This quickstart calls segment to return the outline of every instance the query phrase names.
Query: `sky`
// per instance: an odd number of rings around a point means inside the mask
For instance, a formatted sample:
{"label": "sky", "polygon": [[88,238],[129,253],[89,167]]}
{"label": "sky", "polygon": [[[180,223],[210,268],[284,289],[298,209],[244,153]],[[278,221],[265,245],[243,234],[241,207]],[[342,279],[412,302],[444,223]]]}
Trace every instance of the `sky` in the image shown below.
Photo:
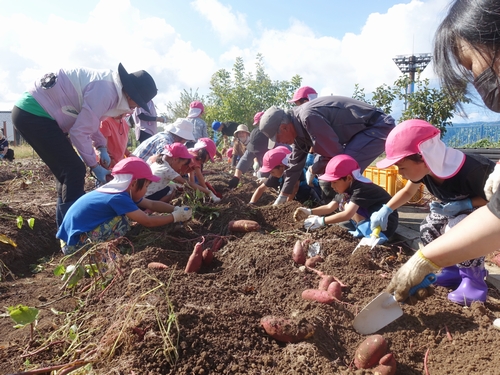
{"label": "sky", "polygon": [[[10,111],[17,98],[37,79],[47,73],[63,68],[81,67],[116,70],[120,61],[129,72],[146,69],[155,79],[159,92],[154,101],[160,113],[166,109],[166,103],[179,100],[181,91],[197,90],[200,95],[208,95],[211,76],[219,69],[231,70],[237,56],[242,58],[247,72],[254,71],[257,53],[263,55],[265,72],[274,80],[290,80],[296,73],[302,77],[302,84],[313,87],[321,95],[335,95],[352,96],[356,83],[368,94],[382,84],[392,85],[401,74],[392,59],[397,56],[432,52],[433,34],[445,14],[450,0],[351,0],[347,2],[338,0],[278,1],[272,0],[45,0],[0,0],[0,111]],[[453,122],[491,121],[500,120],[500,114],[493,114],[481,105],[467,106],[468,118],[455,118]],[[429,78],[432,85],[438,85],[431,63],[423,72],[422,78]],[[395,107],[393,115],[397,120],[400,110]]]}

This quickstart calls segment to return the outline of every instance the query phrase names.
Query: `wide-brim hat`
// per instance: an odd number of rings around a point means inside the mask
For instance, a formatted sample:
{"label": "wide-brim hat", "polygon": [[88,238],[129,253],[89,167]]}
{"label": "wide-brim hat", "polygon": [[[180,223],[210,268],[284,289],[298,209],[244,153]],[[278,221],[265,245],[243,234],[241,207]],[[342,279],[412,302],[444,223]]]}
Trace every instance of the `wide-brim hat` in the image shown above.
{"label": "wide-brim hat", "polygon": [[118,70],[119,76],[125,92],[129,95],[132,100],[145,110],[149,112],[148,102],[156,96],[158,91],[155,83],[150,74],[143,70],[138,71],[131,73],[127,72],[121,63],[119,63]]}
{"label": "wide-brim hat", "polygon": [[187,120],[179,117],[176,121],[170,124],[166,125],[164,129],[169,132],[176,135],[181,138],[190,141],[194,141],[195,139],[193,135],[194,126],[191,122]]}
{"label": "wide-brim hat", "polygon": [[235,132],[234,133],[235,136],[237,136],[237,133],[240,132],[246,132],[247,134],[251,134],[250,133],[247,126],[244,124],[239,124]]}

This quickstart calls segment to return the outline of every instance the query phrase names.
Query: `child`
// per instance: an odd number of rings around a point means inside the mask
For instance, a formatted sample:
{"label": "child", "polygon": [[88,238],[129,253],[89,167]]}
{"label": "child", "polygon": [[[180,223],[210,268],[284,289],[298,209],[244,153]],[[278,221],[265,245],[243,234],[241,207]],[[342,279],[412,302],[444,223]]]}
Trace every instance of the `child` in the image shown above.
{"label": "child", "polygon": [[[361,175],[358,163],[350,155],[342,154],[334,157],[328,162],[325,172],[319,179],[330,182],[332,188],[337,194],[331,202],[326,205],[311,209],[302,207],[297,209],[294,214],[295,221],[304,220],[304,228],[312,230],[331,224],[349,221],[355,226],[356,230],[351,232],[355,237],[365,237],[371,234],[369,219],[371,214],[379,209],[390,200],[391,196],[382,188]],[[396,231],[398,224],[398,215],[395,210],[388,218],[388,223],[380,234],[380,243],[387,240]],[[326,217],[337,209],[342,211]]]}
{"label": "child", "polygon": [[165,202],[170,201],[175,190],[174,185],[169,183],[171,182],[182,185],[187,183],[185,179],[181,177],[180,173],[189,166],[192,156],[184,144],[180,143],[174,143],[170,145],[168,144],[164,146],[164,151],[158,156],[156,161],[150,166],[153,174],[160,179],[158,182],[151,182],[148,187],[145,195],[147,199],[154,200],[159,200]]}
{"label": "child", "polygon": [[[258,172],[265,173],[269,173],[270,175],[255,191],[251,198],[249,204],[255,204],[266,190],[270,188],[280,189],[283,184],[283,179],[282,177],[284,172],[288,167],[288,159],[291,152],[286,146],[279,146],[266,152],[263,158],[263,165]],[[295,196],[310,196],[299,191],[300,182],[306,180],[303,173],[300,180],[296,182],[293,192],[288,199],[288,201],[293,200]],[[308,186],[305,187],[310,190]]]}
{"label": "child", "polygon": [[189,174],[189,185],[209,196],[214,203],[220,202],[221,198],[208,182],[206,182],[202,173],[202,166],[209,160],[213,162],[217,151],[215,143],[210,138],[200,138],[193,147],[188,150],[192,156],[191,162],[184,172]]}
{"label": "child", "polygon": [[[397,192],[389,202],[371,216],[371,228],[380,225],[384,230],[387,216],[395,209],[406,203],[418,190],[421,183],[440,201],[430,203],[431,212],[422,223],[420,227],[420,238],[425,246],[444,234],[447,227],[455,224],[461,214],[469,214],[475,209],[487,204],[483,187],[495,164],[486,158],[479,155],[467,155],[460,151],[447,147],[440,139],[440,131],[426,121],[413,119],[402,122],[388,136],[385,147],[387,158],[377,163],[377,168],[386,168],[395,164],[399,169],[399,173],[408,181],[404,188]],[[463,305],[469,305],[473,301],[485,302],[488,288],[484,280],[486,273],[484,266],[484,256],[466,261],[456,265],[444,268],[438,276],[436,284],[454,289],[448,296],[449,301]]]}
{"label": "child", "polygon": [[[61,241],[62,252],[66,255],[73,254],[86,244],[88,240],[95,242],[104,242],[124,235],[130,228],[129,219],[148,227],[154,227],[176,222],[190,220],[193,211],[188,207],[175,207],[164,202],[154,201],[144,198],[147,188],[151,182],[158,182],[160,178],[153,175],[148,164],[138,157],[130,157],[122,160],[116,164],[112,171],[114,179],[101,187],[82,196],[70,207],[56,235]],[[171,213],[166,216],[149,216],[141,209],[148,209],[152,211]]]}
{"label": "child", "polygon": [[13,150],[9,148],[9,143],[5,136],[4,135],[3,130],[0,129],[0,160],[4,159],[5,160],[13,161],[15,159],[14,156],[14,152]]}
{"label": "child", "polygon": [[237,163],[243,155],[245,153],[247,145],[249,142],[250,137],[250,133],[247,126],[243,124],[239,124],[234,134],[233,148],[232,161],[232,167],[236,167]]}
{"label": "child", "polygon": [[107,143],[107,149],[111,160],[108,168],[111,169],[122,159],[131,155],[130,151],[127,148],[129,130],[129,126],[123,114],[116,117],[107,117],[100,123],[100,131],[105,138]]}

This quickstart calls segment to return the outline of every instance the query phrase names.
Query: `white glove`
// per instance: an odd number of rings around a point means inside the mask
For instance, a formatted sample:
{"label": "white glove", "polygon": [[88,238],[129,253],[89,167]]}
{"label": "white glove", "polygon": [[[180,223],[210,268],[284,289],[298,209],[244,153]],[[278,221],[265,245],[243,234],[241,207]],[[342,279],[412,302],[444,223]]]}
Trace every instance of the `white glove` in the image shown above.
{"label": "white glove", "polygon": [[174,219],[174,223],[178,222],[182,222],[190,220],[192,215],[192,209],[187,206],[183,206],[176,209],[171,213]]}
{"label": "white glove", "polygon": [[306,219],[307,219],[308,216],[312,215],[312,210],[304,207],[300,207],[296,209],[293,216],[295,221],[302,221]]}
{"label": "white glove", "polygon": [[257,178],[257,182],[260,184],[264,183],[268,178],[266,177],[259,177],[261,178]]}
{"label": "white glove", "polygon": [[259,171],[260,167],[259,163],[256,161],[254,161],[253,166],[254,171],[257,172]]}
{"label": "white glove", "polygon": [[275,206],[285,203],[287,201],[287,197],[282,195],[279,195],[273,204],[273,206]]}
{"label": "white glove", "polygon": [[493,171],[489,176],[485,184],[484,189],[485,194],[488,201],[491,200],[492,195],[496,192],[500,182],[500,163],[497,163]]}
{"label": "white glove", "polygon": [[211,190],[209,193],[209,195],[211,200],[215,203],[221,202],[220,201],[221,199],[215,195]]}
{"label": "white glove", "polygon": [[429,273],[434,273],[441,268],[438,266],[424,256],[419,249],[395,274],[386,290],[389,293],[393,293],[397,301],[402,302],[406,300],[409,296],[409,292],[412,287],[417,285],[422,282]]}
{"label": "white glove", "polygon": [[315,177],[315,176],[312,172],[312,167],[309,167],[306,172],[306,179],[307,183],[309,186],[313,186],[313,181]]}
{"label": "white glove", "polygon": [[310,215],[304,222],[304,228],[307,230],[314,230],[319,228],[325,226],[325,220],[324,216]]}

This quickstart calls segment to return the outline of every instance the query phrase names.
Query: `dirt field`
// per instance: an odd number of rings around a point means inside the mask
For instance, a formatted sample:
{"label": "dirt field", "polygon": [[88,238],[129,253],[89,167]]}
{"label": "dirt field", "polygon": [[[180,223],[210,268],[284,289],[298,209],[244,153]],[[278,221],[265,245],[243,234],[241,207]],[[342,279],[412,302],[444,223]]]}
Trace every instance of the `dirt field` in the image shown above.
{"label": "dirt field", "polygon": [[[246,175],[241,186],[230,192],[224,183],[230,178],[228,165],[222,162],[207,166],[207,180],[225,196],[219,204],[196,202],[194,220],[183,225],[151,229],[135,226],[125,240],[90,249],[95,258],[63,259],[55,235],[55,184],[49,170],[40,161],[25,160],[14,164],[0,164],[0,234],[10,238],[18,247],[0,241],[1,278],[0,297],[3,312],[19,304],[39,308],[38,322],[30,342],[30,326],[18,330],[8,315],[0,319],[0,374],[29,373],[41,368],[51,369],[57,374],[109,374],[371,374],[370,370],[357,370],[353,364],[355,349],[366,338],[355,331],[351,323],[357,312],[387,286],[392,274],[412,253],[396,244],[377,247],[372,251],[364,247],[352,257],[352,251],[357,243],[344,228],[333,226],[308,234],[292,217],[297,201],[273,208],[274,194],[265,195],[256,207],[246,205],[256,185],[251,175]],[[397,361],[397,374],[499,374],[500,361],[494,354],[500,346],[500,333],[490,325],[500,314],[500,294],[491,286],[487,303],[465,308],[448,302],[445,288],[436,288],[434,296],[415,306],[403,305],[404,315],[380,331]],[[324,261],[315,268],[340,279],[347,286],[342,289],[342,301],[328,305],[302,300],[302,290],[317,287],[320,277],[312,272],[301,272],[290,256],[295,242],[306,238],[319,244]],[[297,343],[281,343],[267,336],[259,321],[266,315],[274,315],[312,324],[315,328],[312,337]],[[74,288],[68,289],[54,271],[61,262],[66,264],[99,262],[99,277],[83,277]],[[203,239],[206,248],[222,237],[224,243],[209,266],[204,265],[199,273],[185,274],[184,269],[195,244]],[[261,231],[249,233],[228,233],[228,222],[235,219],[250,219],[260,223]],[[149,262],[161,262],[169,267],[165,269],[148,269]],[[27,223],[30,218],[35,218],[32,230]],[[15,219],[24,218],[20,230]]]}

